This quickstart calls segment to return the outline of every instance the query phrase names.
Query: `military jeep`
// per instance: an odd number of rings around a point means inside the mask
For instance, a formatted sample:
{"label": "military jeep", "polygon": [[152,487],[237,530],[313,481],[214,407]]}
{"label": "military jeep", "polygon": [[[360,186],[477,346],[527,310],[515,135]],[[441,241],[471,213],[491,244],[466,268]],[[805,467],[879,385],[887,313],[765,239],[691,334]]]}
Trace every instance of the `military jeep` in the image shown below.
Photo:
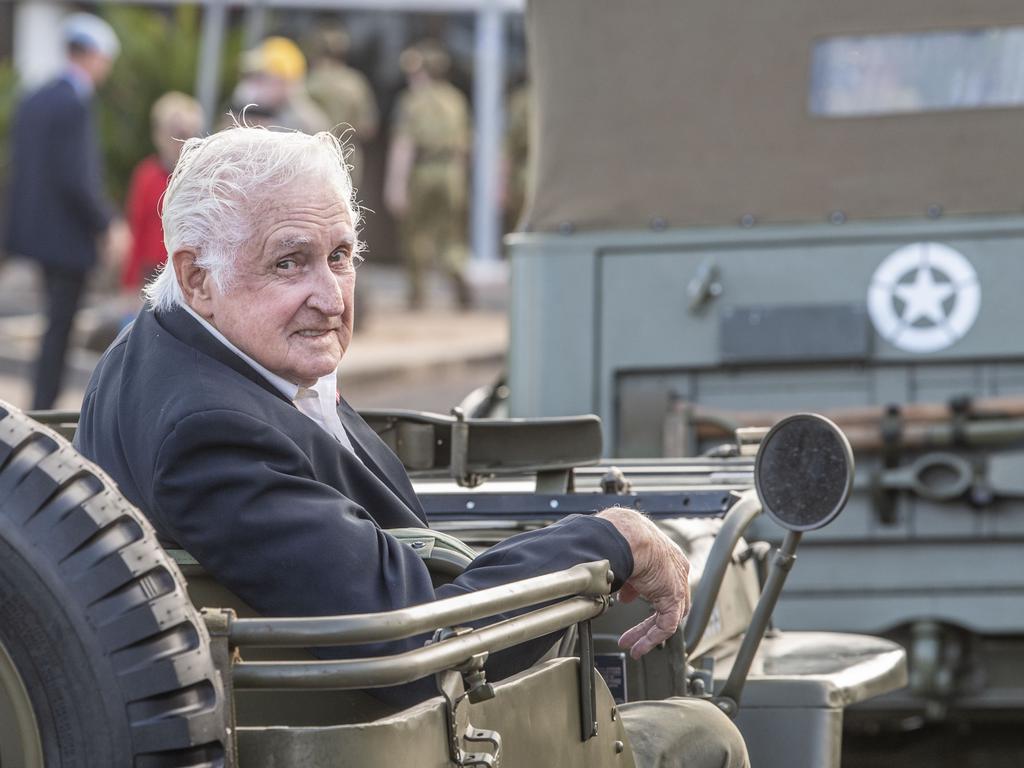
{"label": "military jeep", "polygon": [[[664,525],[691,556],[695,589],[693,610],[677,637],[638,663],[621,656],[613,640],[634,617],[610,597],[608,563],[592,563],[471,594],[379,614],[300,618],[261,617],[208,575],[186,551],[160,549],[150,526],[97,467],[80,457],[59,433],[73,432],[77,414],[35,414],[52,429],[0,403],[0,766],[309,766],[390,764],[428,766],[633,766],[634,756],[618,707],[640,697],[703,696],[737,719],[756,766],[838,766],[844,706],[899,687],[905,680],[904,653],[892,642],[861,636],[779,632],[769,620],[802,534],[831,521],[844,505],[852,477],[852,455],[842,434],[822,418],[804,414],[748,439],[740,458],[611,468],[595,464],[602,443],[596,418],[497,422],[405,412],[367,413],[366,418],[421,480],[419,489],[436,528],[393,532],[423,557],[438,584],[460,572],[478,547],[522,528],[616,504],[640,508]],[[484,664],[489,653],[556,632],[560,638],[544,661],[506,680],[488,681]],[[392,640],[427,633],[425,646],[396,656],[325,661],[311,657],[308,648]],[[397,711],[370,695],[371,690],[433,676],[438,696]],[[785,542],[774,555],[741,537],[762,510],[786,529]],[[513,609],[529,609],[511,619],[472,628],[470,623]]]}

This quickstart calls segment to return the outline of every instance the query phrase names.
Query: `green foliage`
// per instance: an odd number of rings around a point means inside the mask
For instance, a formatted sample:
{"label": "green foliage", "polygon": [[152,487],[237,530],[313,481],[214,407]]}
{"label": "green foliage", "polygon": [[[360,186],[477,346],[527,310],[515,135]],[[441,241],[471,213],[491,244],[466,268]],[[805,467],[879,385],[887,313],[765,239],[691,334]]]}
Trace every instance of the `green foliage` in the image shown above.
{"label": "green foliage", "polygon": [[[135,6],[109,5],[102,14],[116,31],[121,42],[122,49],[110,77],[99,93],[98,118],[110,193],[118,200],[123,200],[132,170],[138,161],[153,151],[150,135],[149,111],[154,101],[168,91],[175,90],[193,94],[198,61],[201,13],[196,6],[178,5],[171,11]],[[221,93],[226,93],[237,78],[237,65],[241,34],[231,33],[222,52],[221,75]]]}

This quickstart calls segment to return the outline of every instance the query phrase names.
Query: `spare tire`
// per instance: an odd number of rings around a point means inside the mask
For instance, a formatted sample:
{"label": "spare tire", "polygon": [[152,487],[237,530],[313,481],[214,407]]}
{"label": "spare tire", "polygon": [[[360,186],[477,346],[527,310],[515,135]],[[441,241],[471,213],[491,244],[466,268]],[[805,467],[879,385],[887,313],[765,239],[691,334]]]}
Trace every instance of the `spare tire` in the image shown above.
{"label": "spare tire", "polygon": [[152,768],[223,765],[225,752],[224,695],[212,661],[206,626],[189,602],[180,571],[158,545],[153,529],[103,472],[79,455],[63,438],[0,401],[0,720],[0,765],[55,768],[125,766]]}

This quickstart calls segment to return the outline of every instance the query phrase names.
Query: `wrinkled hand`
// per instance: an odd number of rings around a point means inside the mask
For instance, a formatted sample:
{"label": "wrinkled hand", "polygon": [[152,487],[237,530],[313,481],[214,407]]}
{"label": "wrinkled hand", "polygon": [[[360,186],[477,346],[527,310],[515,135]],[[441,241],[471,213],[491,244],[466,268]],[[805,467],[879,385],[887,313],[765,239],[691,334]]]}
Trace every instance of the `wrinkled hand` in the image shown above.
{"label": "wrinkled hand", "polygon": [[619,648],[630,649],[631,658],[638,659],[671,636],[678,628],[680,621],[690,610],[689,563],[679,547],[647,518],[632,510],[615,507],[602,511],[598,516],[610,520],[630,546],[634,560],[633,574],[619,592],[620,601],[627,603],[639,596],[648,601],[654,610],[652,615],[622,635],[618,642]]}

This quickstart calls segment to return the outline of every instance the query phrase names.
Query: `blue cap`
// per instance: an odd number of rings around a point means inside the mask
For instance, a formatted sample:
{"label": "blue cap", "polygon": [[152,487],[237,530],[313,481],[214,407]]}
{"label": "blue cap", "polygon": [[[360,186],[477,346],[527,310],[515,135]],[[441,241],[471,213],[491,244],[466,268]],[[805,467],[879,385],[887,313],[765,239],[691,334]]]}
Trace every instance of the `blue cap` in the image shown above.
{"label": "blue cap", "polygon": [[75,13],[65,19],[63,25],[64,40],[67,45],[75,45],[98,52],[112,59],[116,58],[120,51],[120,44],[117,36],[112,27],[104,20],[94,15],[86,13]]}

